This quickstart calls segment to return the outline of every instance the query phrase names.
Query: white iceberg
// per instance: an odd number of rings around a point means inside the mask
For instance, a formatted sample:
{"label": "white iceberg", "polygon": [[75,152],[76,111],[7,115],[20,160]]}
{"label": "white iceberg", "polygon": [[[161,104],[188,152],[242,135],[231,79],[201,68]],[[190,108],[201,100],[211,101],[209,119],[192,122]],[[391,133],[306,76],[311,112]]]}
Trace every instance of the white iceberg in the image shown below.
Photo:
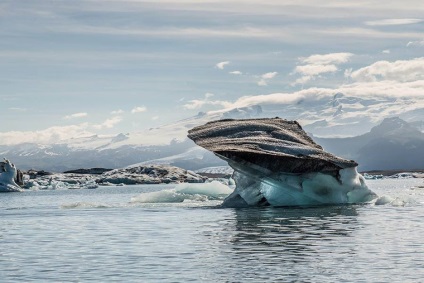
{"label": "white iceberg", "polygon": [[207,178],[199,175],[191,171],[177,167],[163,164],[161,165],[147,165],[135,164],[124,168],[116,169],[104,173],[97,179],[97,183],[101,184],[106,183],[131,185],[136,184],[141,184],[186,183],[203,183]]}
{"label": "white iceberg", "polygon": [[14,164],[9,161],[10,160],[4,159],[4,161],[0,163],[0,192],[17,192],[22,191],[22,190],[19,185],[16,184],[15,179],[17,175],[17,170]]}

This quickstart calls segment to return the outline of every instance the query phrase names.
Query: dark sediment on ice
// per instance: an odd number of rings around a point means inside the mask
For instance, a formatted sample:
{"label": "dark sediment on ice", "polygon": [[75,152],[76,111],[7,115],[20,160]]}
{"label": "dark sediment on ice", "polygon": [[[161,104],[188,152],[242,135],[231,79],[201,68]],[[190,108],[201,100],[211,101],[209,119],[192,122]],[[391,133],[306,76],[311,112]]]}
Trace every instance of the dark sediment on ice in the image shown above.
{"label": "dark sediment on ice", "polygon": [[302,128],[297,121],[290,121],[279,118],[265,118],[263,119],[229,120],[221,120],[210,122],[204,125],[194,128],[189,131],[188,137],[200,146],[213,152],[220,157],[228,161],[258,167],[273,172],[296,173],[325,172],[334,173],[346,168],[355,167],[358,165],[355,161],[341,158],[324,151],[321,147],[312,140]]}

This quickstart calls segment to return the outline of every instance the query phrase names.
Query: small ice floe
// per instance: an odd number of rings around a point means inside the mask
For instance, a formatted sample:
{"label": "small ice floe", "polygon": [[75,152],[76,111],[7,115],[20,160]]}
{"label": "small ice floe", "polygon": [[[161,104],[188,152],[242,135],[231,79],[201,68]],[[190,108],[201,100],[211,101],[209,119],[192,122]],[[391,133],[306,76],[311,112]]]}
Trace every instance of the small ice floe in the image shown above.
{"label": "small ice floe", "polygon": [[230,166],[216,166],[212,167],[208,167],[195,170],[195,173],[201,174],[210,177],[227,177],[232,175],[234,171]]}
{"label": "small ice floe", "polygon": [[411,190],[423,190],[424,189],[424,185],[420,185],[412,187],[411,186]]}
{"label": "small ice floe", "polygon": [[81,189],[95,189],[99,187],[99,185],[94,181],[96,180],[87,180],[89,181],[83,182],[81,184],[80,183]]}
{"label": "small ice floe", "polygon": [[27,181],[24,186],[26,189],[35,190],[60,190],[69,189],[70,187],[68,183],[63,182],[54,180],[52,178],[48,179],[50,180],[40,179],[38,181],[32,180]]}
{"label": "small ice floe", "polygon": [[129,185],[140,184],[157,184],[180,183],[203,183],[207,178],[195,173],[192,171],[169,165],[145,165],[135,164],[125,168],[115,169],[104,173],[98,177],[97,182],[101,185],[104,183],[111,183],[116,185],[121,184]]}
{"label": "small ice floe", "polygon": [[376,205],[385,205],[390,203],[394,201],[394,199],[393,198],[389,196],[383,195],[376,199],[375,204]]}
{"label": "small ice floe", "polygon": [[414,198],[408,197],[403,197],[399,196],[397,197],[393,197],[385,195],[381,196],[376,199],[374,204],[377,205],[391,205],[389,206],[399,207],[412,206],[417,204],[417,202]]}
{"label": "small ice floe", "polygon": [[74,203],[65,204],[61,205],[62,210],[63,209],[84,209],[105,208],[109,208],[113,207],[113,206],[105,204],[97,203],[79,202],[76,202]]}
{"label": "small ice floe", "polygon": [[382,179],[385,177],[381,174],[377,174],[375,175],[373,174],[363,173],[363,177],[367,180],[371,180]]}
{"label": "small ice floe", "polygon": [[214,181],[210,183],[202,183],[192,184],[186,183],[178,184],[175,188],[154,192],[143,193],[131,199],[131,203],[177,203],[187,201],[198,201],[219,200],[223,199],[229,195],[233,190],[227,186],[217,181]]}
{"label": "small ice floe", "polygon": [[402,173],[397,173],[393,175],[389,176],[388,177],[388,178],[397,179],[404,179],[415,178],[414,175],[414,173],[408,172],[400,172]]}
{"label": "small ice floe", "polygon": [[24,188],[32,190],[55,190],[78,189],[94,189],[98,187],[98,185],[96,182],[96,175],[85,174],[65,173],[57,173],[37,174],[36,170],[31,170],[32,176],[25,175],[29,178],[25,178]]}

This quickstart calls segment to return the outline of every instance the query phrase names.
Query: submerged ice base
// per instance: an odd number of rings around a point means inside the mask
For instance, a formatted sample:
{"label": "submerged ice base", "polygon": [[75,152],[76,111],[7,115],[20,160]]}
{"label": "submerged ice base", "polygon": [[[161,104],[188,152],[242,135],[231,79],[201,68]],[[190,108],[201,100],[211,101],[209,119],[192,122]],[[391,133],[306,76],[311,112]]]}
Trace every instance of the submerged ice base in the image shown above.
{"label": "submerged ice base", "polygon": [[223,206],[228,207],[263,206],[306,206],[340,204],[351,204],[368,202],[377,197],[366,185],[364,177],[357,173],[356,167],[343,169],[339,170],[339,174],[335,176],[321,172],[301,174],[274,173],[269,175],[264,174],[260,172],[252,172],[252,168],[242,168],[238,165],[233,164],[235,171],[233,177],[236,183],[236,187],[233,193],[224,200]]}

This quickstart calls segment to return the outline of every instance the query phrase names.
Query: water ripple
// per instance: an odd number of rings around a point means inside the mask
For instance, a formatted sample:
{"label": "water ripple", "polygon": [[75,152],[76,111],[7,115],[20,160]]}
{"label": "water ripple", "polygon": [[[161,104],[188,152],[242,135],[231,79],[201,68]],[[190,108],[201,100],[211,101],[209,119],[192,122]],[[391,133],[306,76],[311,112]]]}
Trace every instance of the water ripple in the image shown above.
{"label": "water ripple", "polygon": [[[379,205],[341,206],[298,208],[263,208],[231,209],[213,208],[217,203],[184,203],[161,205],[129,204],[129,200],[147,188],[142,187],[121,194],[117,191],[91,190],[86,195],[82,192],[35,192],[18,196],[8,196],[0,199],[0,274],[1,282],[209,282],[420,282],[424,274],[424,248],[422,244],[424,207],[418,203],[405,206]],[[410,196],[412,185],[398,186],[375,181],[376,191],[396,197]],[[420,204],[424,199],[423,193],[415,196]]]}

